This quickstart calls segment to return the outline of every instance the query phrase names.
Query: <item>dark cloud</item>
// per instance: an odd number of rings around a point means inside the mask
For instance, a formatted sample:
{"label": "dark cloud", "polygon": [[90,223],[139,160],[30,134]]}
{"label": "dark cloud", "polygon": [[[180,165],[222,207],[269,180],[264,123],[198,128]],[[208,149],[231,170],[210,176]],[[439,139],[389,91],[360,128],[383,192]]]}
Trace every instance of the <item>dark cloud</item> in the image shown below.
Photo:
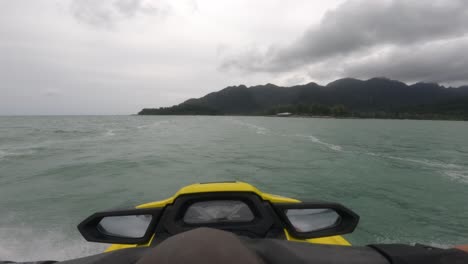
{"label": "dark cloud", "polygon": [[464,83],[468,82],[468,44],[468,38],[454,40],[433,42],[422,45],[414,45],[405,49],[391,49],[355,62],[351,62],[346,65],[341,74],[345,76],[354,76],[364,78],[368,78],[376,76],[384,76],[412,82],[421,81],[447,83]]}
{"label": "dark cloud", "polygon": [[[338,66],[343,74],[380,75],[394,74],[396,78],[404,78],[438,79],[444,81],[458,79],[466,73],[465,69],[458,69],[455,65],[464,65],[466,57],[455,55],[466,51],[466,42],[462,41],[464,35],[468,33],[468,1],[463,0],[443,1],[437,0],[433,1],[387,0],[378,1],[372,0],[349,0],[334,10],[326,13],[319,25],[310,28],[297,40],[287,47],[272,47],[263,50],[253,49],[225,59],[221,65],[221,69],[238,69],[248,72],[254,71],[267,72],[287,72],[295,70],[301,67],[319,67],[327,65],[346,62],[346,65]],[[370,53],[379,53],[389,47],[393,50],[384,56],[376,56],[360,64],[359,58]],[[448,73],[450,67],[444,68],[442,63],[449,63],[456,72]],[[437,44],[442,40],[454,40],[449,44]],[[312,74],[320,70],[311,70]],[[419,44],[424,47],[417,48]],[[433,45],[425,45],[433,42]]]}
{"label": "dark cloud", "polygon": [[135,17],[138,15],[149,15],[156,16],[154,15],[164,16],[170,11],[170,7],[163,1],[125,0],[73,0],[71,3],[70,8],[72,15],[79,21],[94,26],[108,29],[113,28],[118,21]]}

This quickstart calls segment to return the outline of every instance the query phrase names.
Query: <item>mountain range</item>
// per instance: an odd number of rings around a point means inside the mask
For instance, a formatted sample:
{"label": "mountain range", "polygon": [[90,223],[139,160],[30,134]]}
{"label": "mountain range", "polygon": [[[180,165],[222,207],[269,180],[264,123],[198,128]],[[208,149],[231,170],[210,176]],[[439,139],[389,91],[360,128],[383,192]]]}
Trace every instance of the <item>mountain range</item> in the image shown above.
{"label": "mountain range", "polygon": [[374,78],[367,80],[361,80],[350,78],[344,78],[332,82],[324,86],[312,82],[307,84],[288,87],[283,87],[272,84],[260,85],[248,87],[244,85],[226,87],[219,91],[210,93],[200,98],[188,100],[172,107],[146,108],[140,111],[139,115],[269,115],[273,115],[285,111],[297,115],[336,115],[358,117],[374,117],[432,119],[468,119],[468,86],[463,86],[456,88],[443,86],[436,83],[429,83],[421,82],[409,85],[399,81],[386,78]]}

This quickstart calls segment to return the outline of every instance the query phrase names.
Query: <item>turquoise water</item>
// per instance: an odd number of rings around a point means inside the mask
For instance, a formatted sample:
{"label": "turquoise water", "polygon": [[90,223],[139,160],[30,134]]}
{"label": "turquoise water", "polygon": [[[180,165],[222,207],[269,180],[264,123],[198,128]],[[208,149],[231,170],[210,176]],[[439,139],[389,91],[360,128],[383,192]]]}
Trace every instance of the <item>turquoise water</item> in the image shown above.
{"label": "turquoise water", "polygon": [[355,233],[346,236],[353,244],[362,245],[372,243],[416,242],[444,246],[468,242],[468,122],[387,120],[352,120],[300,118],[242,117],[212,117],[117,116],[113,117],[0,117],[0,259],[28,260],[35,259],[64,259],[91,254],[103,250],[103,245],[84,242],[76,229],[76,224],[94,211],[137,204],[168,197],[181,187],[190,183],[223,180],[239,180],[248,182],[267,192],[303,199],[317,199],[340,202],[361,214],[361,222]]}

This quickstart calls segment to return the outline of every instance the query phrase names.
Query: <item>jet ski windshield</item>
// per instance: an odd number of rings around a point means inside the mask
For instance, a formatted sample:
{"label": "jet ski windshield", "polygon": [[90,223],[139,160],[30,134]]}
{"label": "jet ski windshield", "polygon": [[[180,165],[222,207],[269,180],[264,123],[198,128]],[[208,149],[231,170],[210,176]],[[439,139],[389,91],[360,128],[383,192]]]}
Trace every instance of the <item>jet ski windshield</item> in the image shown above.
{"label": "jet ski windshield", "polygon": [[254,220],[254,215],[248,205],[241,201],[237,200],[214,200],[210,201],[203,201],[197,202],[189,206],[184,216],[183,221],[188,224],[205,224],[209,223],[230,222],[250,222]]}

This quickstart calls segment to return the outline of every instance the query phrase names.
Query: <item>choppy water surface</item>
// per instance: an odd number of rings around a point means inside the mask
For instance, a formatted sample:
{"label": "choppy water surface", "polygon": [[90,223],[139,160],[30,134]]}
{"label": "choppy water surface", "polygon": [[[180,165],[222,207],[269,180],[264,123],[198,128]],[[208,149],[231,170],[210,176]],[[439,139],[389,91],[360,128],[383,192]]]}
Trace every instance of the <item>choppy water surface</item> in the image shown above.
{"label": "choppy water surface", "polygon": [[361,245],[378,242],[416,242],[445,246],[468,242],[468,122],[439,121],[356,120],[250,117],[206,117],[121,116],[117,117],[0,117],[0,259],[26,260],[37,259],[65,259],[100,252],[104,246],[85,242],[76,230],[76,224],[94,211],[137,204],[168,197],[179,188],[190,183],[223,180],[239,180],[248,182],[267,192],[303,199],[311,198],[341,202],[361,214],[361,223],[355,233],[346,236],[352,243]]}

